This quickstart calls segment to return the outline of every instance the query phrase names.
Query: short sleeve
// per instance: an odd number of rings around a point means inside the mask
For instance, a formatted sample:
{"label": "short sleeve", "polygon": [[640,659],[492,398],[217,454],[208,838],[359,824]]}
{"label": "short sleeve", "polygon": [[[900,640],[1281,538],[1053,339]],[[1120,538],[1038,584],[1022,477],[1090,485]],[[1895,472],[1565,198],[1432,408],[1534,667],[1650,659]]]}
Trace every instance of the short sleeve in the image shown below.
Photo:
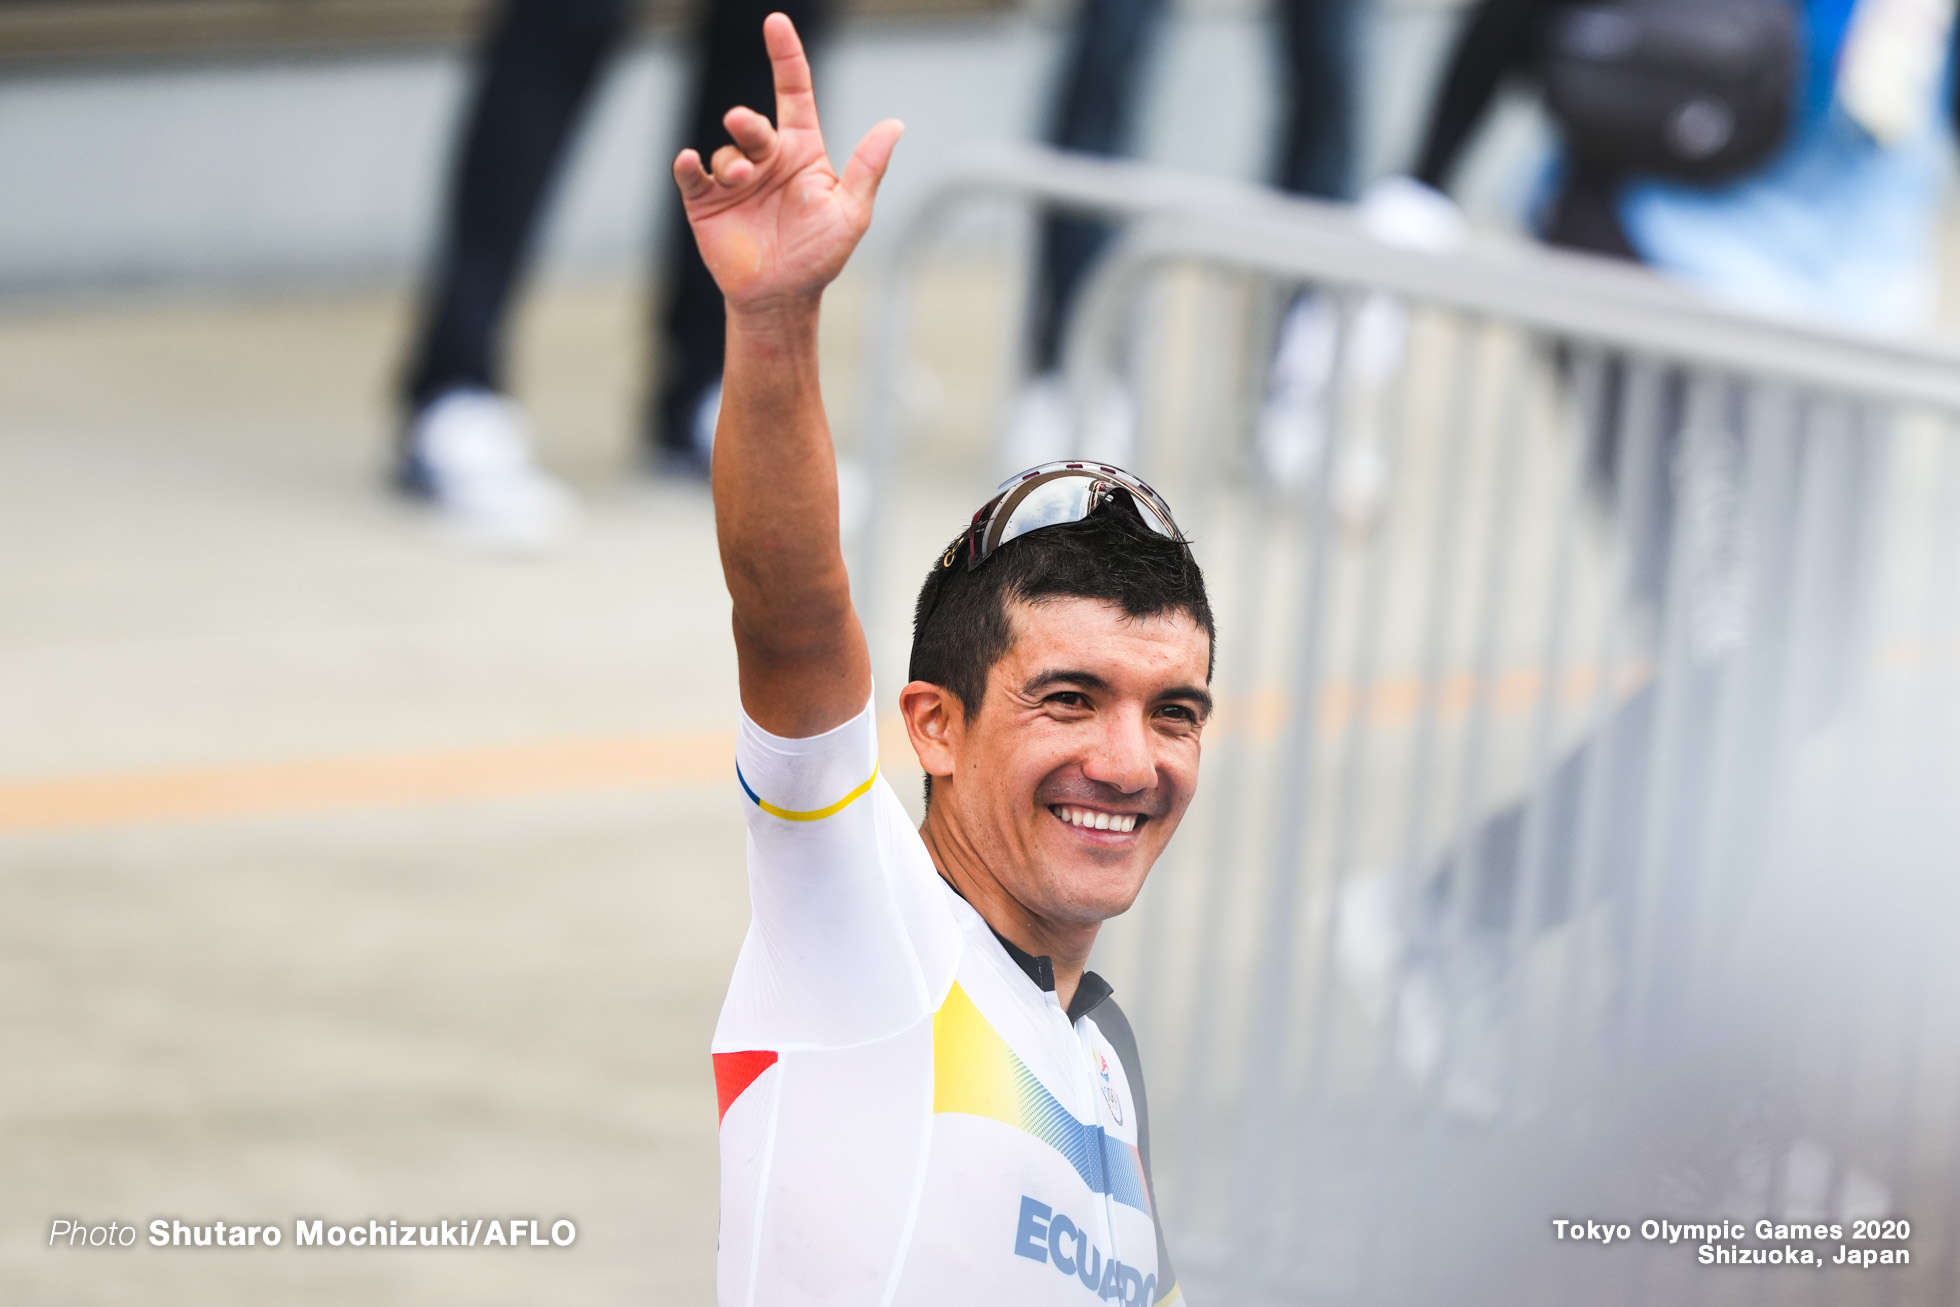
{"label": "short sleeve", "polygon": [[772,735],[744,716],[738,734],[736,778],[748,828],[747,853],[752,919],[715,1036],[715,1050],[837,1048],[886,1038],[929,1016],[951,982],[961,939],[944,887],[906,811],[879,771],[875,719],[869,704],[857,717],[821,735],[796,740]]}

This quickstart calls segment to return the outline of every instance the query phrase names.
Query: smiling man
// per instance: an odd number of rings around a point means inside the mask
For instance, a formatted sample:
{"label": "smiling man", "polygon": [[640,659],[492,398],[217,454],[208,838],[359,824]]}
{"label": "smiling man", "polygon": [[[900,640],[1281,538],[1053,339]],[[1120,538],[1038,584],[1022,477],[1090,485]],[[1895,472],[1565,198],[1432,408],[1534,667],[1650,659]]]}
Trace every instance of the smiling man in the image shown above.
{"label": "smiling man", "polygon": [[1134,1037],[1107,984],[1084,968],[1101,923],[1129,908],[1193,796],[1209,699],[1213,628],[1201,575],[1161,498],[1118,468],[1053,463],[1013,478],[934,562],[917,603],[911,673],[897,703],[927,778],[927,819],[917,831],[878,770],[870,663],[839,548],[835,461],[817,383],[818,301],[869,224],[874,195],[901,129],[889,120],[871,129],[838,177],[824,155],[807,64],[789,20],[772,14],[764,28],[775,70],[777,123],[741,107],[724,120],[735,142],[707,162],[683,151],[674,169],[699,246],[728,303],[728,353],[712,480],[745,709],[736,768],[747,815],[752,920],[712,1045],[721,1116],[720,1300],[725,1304],[1162,1304],[1180,1300],[1152,1195],[1147,1108]]}

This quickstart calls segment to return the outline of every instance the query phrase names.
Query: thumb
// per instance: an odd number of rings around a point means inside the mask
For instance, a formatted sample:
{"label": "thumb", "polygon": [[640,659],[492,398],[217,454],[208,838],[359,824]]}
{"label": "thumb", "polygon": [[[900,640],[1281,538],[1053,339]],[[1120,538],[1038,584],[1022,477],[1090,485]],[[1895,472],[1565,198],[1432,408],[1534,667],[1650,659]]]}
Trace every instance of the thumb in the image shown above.
{"label": "thumb", "polygon": [[854,207],[862,211],[866,219],[895,147],[904,130],[903,122],[888,118],[872,127],[857,145],[847,164],[841,180],[841,186]]}

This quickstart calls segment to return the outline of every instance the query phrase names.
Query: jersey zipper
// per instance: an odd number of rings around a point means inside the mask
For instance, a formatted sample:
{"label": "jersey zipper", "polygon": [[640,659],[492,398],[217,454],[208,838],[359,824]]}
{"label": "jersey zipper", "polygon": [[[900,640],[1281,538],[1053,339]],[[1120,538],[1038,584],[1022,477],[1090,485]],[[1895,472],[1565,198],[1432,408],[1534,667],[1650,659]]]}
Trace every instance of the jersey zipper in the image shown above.
{"label": "jersey zipper", "polygon": [[[1047,995],[1049,1007],[1059,1019],[1066,1033],[1067,1044],[1077,1080],[1078,1110],[1086,1103],[1086,1119],[1093,1126],[1100,1128],[1101,1116],[1094,1073],[1088,1061],[1089,1048],[1060,1005],[1058,996],[1051,992]],[[1108,1163],[1106,1138],[1103,1153],[1099,1160],[1105,1171],[1105,1192],[1099,1195],[1104,1221],[1104,1232],[1109,1246],[1105,1255],[1110,1261],[1120,1260],[1113,1194],[1108,1191],[1106,1174]]]}

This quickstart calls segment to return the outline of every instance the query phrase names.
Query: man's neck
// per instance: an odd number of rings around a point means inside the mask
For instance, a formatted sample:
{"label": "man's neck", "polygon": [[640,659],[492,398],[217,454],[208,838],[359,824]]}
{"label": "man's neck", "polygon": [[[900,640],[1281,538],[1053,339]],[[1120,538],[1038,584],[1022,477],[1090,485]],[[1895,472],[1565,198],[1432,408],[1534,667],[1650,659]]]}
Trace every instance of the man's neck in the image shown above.
{"label": "man's neck", "polygon": [[952,821],[937,819],[931,810],[919,831],[939,873],[982,917],[996,933],[1027,954],[1050,959],[1056,995],[1065,1011],[1072,1003],[1099,928],[1057,924],[1037,914],[1010,893]]}

